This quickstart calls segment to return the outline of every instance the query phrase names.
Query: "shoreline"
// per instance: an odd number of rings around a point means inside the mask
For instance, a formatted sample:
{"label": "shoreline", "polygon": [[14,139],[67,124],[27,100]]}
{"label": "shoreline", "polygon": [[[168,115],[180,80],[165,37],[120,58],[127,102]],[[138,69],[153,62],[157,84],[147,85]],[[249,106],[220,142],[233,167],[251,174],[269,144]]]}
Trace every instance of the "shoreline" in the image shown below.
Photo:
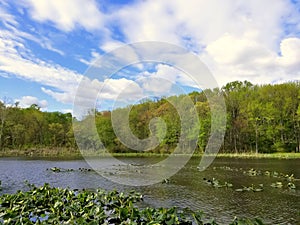
{"label": "shoreline", "polygon": [[[170,153],[147,153],[149,152],[141,153],[109,153],[103,152],[87,151],[84,157],[79,150],[62,148],[46,149],[40,148],[42,149],[20,150],[8,150],[0,151],[0,158],[10,157],[39,158],[69,158],[82,159],[85,157],[167,157],[171,155]],[[296,153],[259,153],[258,154],[254,153],[218,153],[215,158],[220,158],[255,159],[300,159],[300,153]],[[196,153],[191,157],[202,157],[204,153]],[[178,157],[183,156],[190,156],[187,154],[176,154],[178,155],[173,155]],[[216,155],[214,155],[207,155],[212,157]]]}

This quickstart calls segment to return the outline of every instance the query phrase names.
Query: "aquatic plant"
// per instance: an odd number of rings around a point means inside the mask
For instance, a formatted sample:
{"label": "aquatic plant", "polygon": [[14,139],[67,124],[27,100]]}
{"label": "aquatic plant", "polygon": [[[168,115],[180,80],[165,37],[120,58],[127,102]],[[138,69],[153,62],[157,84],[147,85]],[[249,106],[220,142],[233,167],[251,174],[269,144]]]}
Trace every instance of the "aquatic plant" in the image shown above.
{"label": "aquatic plant", "polygon": [[250,191],[255,192],[259,192],[263,191],[263,184],[259,184],[259,187],[255,187],[253,184],[250,186],[243,186],[242,188],[236,189],[234,190],[238,192]]}
{"label": "aquatic plant", "polygon": [[[184,224],[188,225],[196,224],[201,225],[218,224],[214,220],[205,218],[204,213],[200,211],[194,212],[188,209],[179,209],[175,207],[169,208],[150,208],[152,207],[140,208],[135,204],[143,200],[143,196],[133,191],[126,194],[122,192],[114,191],[107,192],[99,189],[95,191],[83,190],[72,190],[68,188],[57,188],[51,187],[48,183],[39,188],[31,184],[31,188],[28,192],[19,191],[13,194],[4,194],[0,196],[0,224],[80,224],[132,224],[130,225],[139,224],[164,224],[168,225],[179,224]],[[239,219],[235,218],[231,224],[233,225],[248,224],[259,225],[264,223],[257,219],[251,220]]]}
{"label": "aquatic plant", "polygon": [[169,184],[170,183],[170,179],[163,179],[161,183],[164,184]]}
{"label": "aquatic plant", "polygon": [[282,182],[274,182],[276,183],[272,183],[271,186],[271,187],[278,188],[282,188],[283,186]]}
{"label": "aquatic plant", "polygon": [[214,187],[219,188],[226,187],[228,188],[233,187],[233,184],[232,184],[228,182],[224,182],[222,185],[222,182],[221,182],[215,178],[210,179],[204,178],[203,177],[203,181],[208,184],[213,186]]}
{"label": "aquatic plant", "polygon": [[240,172],[241,172],[246,175],[254,177],[257,176],[265,176],[269,177],[278,178],[289,181],[300,180],[299,178],[295,178],[294,175],[295,174],[285,174],[280,172],[274,171],[270,171],[266,170],[266,171],[259,170],[252,168],[245,170],[242,168],[237,168],[226,166],[222,166],[218,167],[213,167],[213,170],[218,170],[218,169],[227,171]]}
{"label": "aquatic plant", "polygon": [[263,173],[259,170],[256,170],[252,168],[247,171],[244,171],[243,173],[248,175],[249,176],[257,176],[262,174]]}
{"label": "aquatic plant", "polygon": [[[281,182],[274,182],[276,183],[272,183],[271,186],[271,187],[276,188],[283,188],[284,186],[285,185]],[[296,185],[294,183],[290,182],[286,184],[286,187],[291,190],[296,189]]]}
{"label": "aquatic plant", "polygon": [[[68,169],[57,167],[50,167],[52,168],[48,168],[45,170],[49,170],[56,173],[63,172],[71,172],[76,171],[75,169],[71,168],[66,168]],[[78,170],[82,172],[88,172],[93,171],[92,169],[88,168],[79,168]]]}
{"label": "aquatic plant", "polygon": [[296,185],[293,183],[289,182],[287,185],[288,188],[291,189],[296,189]]}

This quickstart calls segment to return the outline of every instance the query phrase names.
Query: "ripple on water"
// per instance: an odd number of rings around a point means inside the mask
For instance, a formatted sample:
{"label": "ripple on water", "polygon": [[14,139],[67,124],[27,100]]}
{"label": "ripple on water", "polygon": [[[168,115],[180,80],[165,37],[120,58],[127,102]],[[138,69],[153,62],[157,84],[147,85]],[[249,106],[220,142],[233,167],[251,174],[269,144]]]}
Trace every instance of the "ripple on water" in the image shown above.
{"label": "ripple on water", "polygon": [[[121,190],[127,190],[134,189],[145,195],[145,205],[160,207],[170,207],[175,206],[183,208],[188,207],[194,210],[203,210],[207,215],[217,218],[217,222],[222,224],[231,222],[234,216],[245,217],[259,217],[269,224],[296,224],[300,220],[297,216],[300,210],[300,180],[295,182],[297,188],[295,191],[291,191],[286,188],[277,189],[270,186],[272,182],[276,182],[278,178],[262,177],[264,176],[251,177],[242,173],[240,169],[245,170],[252,168],[263,170],[276,171],[288,174],[293,174],[297,177],[300,177],[299,160],[245,160],[217,159],[212,166],[202,172],[197,171],[198,160],[193,160],[177,174],[170,178],[170,183],[164,184],[159,183],[154,185],[141,187],[133,187],[116,184],[100,176],[94,172],[83,172],[78,170],[78,168],[89,168],[89,165],[83,160],[56,161],[46,160],[30,160],[7,158],[2,158],[0,161],[0,179],[2,182],[2,193],[12,193],[19,189],[25,189],[24,179],[36,185],[41,185],[46,182],[54,186],[76,188],[80,189],[85,188],[91,189],[102,188],[108,190],[114,189]],[[214,177],[222,182],[228,181],[233,184],[234,188],[215,188],[203,182],[203,178],[207,178],[211,179]],[[235,192],[233,189],[242,187],[242,185],[248,186],[252,184],[257,185],[261,183],[264,185],[264,192]],[[134,165],[147,165],[147,158],[132,158],[122,160],[128,162]],[[56,173],[45,170],[54,166],[62,168],[72,168],[76,171],[65,173]],[[225,167],[230,167],[226,170],[214,170],[213,167]],[[116,169],[124,172],[121,166],[115,165]],[[105,157],[100,163],[105,167]],[[139,179],[137,176],[133,179]],[[149,161],[153,162],[158,159]]]}

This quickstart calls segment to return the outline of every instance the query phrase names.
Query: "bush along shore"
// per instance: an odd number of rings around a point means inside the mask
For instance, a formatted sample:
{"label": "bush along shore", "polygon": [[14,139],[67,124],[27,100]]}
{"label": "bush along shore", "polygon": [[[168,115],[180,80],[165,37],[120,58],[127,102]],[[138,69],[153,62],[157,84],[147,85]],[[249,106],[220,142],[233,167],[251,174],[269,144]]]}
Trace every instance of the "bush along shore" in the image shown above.
{"label": "bush along shore", "polygon": [[[162,208],[138,207],[138,202],[143,201],[143,196],[133,191],[126,194],[122,192],[98,190],[94,191],[86,190],[72,190],[68,188],[60,188],[52,187],[48,184],[38,187],[28,184],[30,188],[27,192],[19,191],[13,194],[4,194],[0,196],[0,224],[94,224],[153,224],[164,224],[168,225],[179,224],[198,224],[215,225],[219,224],[214,219],[209,219],[200,211],[194,212],[188,209],[180,209],[175,207],[169,208]],[[245,224],[260,225],[264,223],[258,219],[242,219],[234,218],[230,225],[240,225]]]}

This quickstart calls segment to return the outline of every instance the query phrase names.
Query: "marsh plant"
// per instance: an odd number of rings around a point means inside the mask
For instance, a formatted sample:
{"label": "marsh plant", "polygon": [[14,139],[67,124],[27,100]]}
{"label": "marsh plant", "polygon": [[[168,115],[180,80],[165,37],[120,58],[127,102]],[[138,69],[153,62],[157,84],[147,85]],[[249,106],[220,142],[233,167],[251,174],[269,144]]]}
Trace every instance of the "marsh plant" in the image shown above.
{"label": "marsh plant", "polygon": [[[143,196],[133,191],[126,194],[122,192],[98,190],[93,191],[87,190],[72,190],[68,188],[58,188],[52,187],[48,184],[38,187],[30,184],[30,190],[25,192],[19,191],[14,194],[4,194],[0,196],[0,224],[94,224],[160,224],[164,224],[168,225],[179,224],[219,224],[211,219],[207,219],[202,211],[194,212],[188,209],[180,209],[175,207],[169,208],[138,207],[137,203],[143,201]],[[264,224],[258,219],[239,219],[235,218],[231,224],[233,225],[246,224],[251,224],[255,225]]]}

